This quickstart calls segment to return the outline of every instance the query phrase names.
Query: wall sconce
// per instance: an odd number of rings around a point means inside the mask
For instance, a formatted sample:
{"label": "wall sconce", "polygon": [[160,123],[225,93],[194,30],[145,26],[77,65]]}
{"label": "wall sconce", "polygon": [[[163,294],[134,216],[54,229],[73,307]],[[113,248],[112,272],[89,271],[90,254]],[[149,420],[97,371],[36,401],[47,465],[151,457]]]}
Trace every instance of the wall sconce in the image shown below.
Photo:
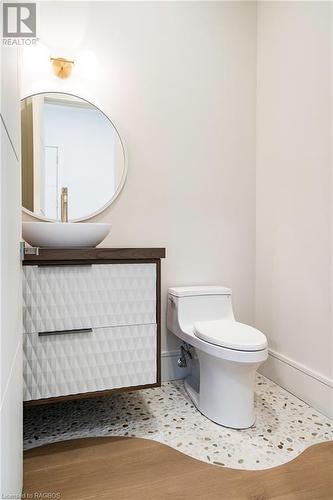
{"label": "wall sconce", "polygon": [[74,60],[68,60],[64,58],[55,58],[51,57],[50,59],[51,61],[53,72],[56,76],[62,79],[66,79],[67,78],[71,75],[74,64]]}
{"label": "wall sconce", "polygon": [[[94,52],[90,50],[65,50],[61,48],[54,48],[50,49],[45,45],[40,43],[35,46],[24,47],[22,53],[22,76],[25,86],[35,85],[38,82],[44,82],[44,87],[47,87],[46,81],[51,79],[55,85],[55,76],[58,81],[58,85],[66,85],[66,81],[72,85],[76,84],[80,81],[93,81],[99,79],[100,64]],[[59,53],[63,57],[57,57]]]}

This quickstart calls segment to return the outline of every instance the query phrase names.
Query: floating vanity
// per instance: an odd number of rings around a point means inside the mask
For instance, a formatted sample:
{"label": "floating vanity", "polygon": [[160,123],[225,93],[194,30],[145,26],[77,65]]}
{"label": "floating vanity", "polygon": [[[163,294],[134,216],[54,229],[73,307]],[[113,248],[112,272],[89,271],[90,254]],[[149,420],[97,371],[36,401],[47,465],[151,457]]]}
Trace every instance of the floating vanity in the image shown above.
{"label": "floating vanity", "polygon": [[128,249],[95,248],[109,233],[111,224],[91,222],[91,218],[106,210],[122,192],[127,176],[127,161],[124,142],[110,118],[93,104],[78,96],[60,92],[46,92],[26,97],[21,101],[22,147],[21,175],[22,179],[22,210],[34,219],[23,222],[23,239],[34,247],[40,247],[38,255],[25,255],[23,263],[24,337],[24,401],[34,404],[102,395],[111,392],[160,386],[160,264],[166,249]]}
{"label": "floating vanity", "polygon": [[161,323],[160,300],[161,259],[165,257],[165,248],[124,249],[110,248],[76,249],[49,249],[39,249],[39,255],[26,255],[23,262],[24,338],[24,401],[35,404],[105,395],[106,393],[160,386],[160,335]]}

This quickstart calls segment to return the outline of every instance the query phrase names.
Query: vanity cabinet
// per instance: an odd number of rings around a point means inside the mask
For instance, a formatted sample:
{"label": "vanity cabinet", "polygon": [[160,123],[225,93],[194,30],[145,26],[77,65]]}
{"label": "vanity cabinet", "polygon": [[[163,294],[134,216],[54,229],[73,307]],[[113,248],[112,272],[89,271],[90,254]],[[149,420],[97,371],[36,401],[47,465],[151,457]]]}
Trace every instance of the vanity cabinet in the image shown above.
{"label": "vanity cabinet", "polygon": [[73,399],[102,395],[111,391],[132,390],[160,385],[160,264],[165,255],[165,249],[103,249],[51,250],[41,248],[38,255],[26,255],[23,264],[24,374],[24,401],[36,404],[62,399]]}

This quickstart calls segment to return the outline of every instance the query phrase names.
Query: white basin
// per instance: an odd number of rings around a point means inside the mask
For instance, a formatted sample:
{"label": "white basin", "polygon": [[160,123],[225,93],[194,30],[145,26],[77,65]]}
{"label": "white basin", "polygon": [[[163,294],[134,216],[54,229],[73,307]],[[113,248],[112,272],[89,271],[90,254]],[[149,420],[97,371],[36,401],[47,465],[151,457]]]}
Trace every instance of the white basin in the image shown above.
{"label": "white basin", "polygon": [[55,248],[63,248],[96,247],[106,237],[110,230],[110,224],[104,223],[82,223],[38,222],[23,222],[22,234],[24,240],[32,246],[44,248],[48,247]]}

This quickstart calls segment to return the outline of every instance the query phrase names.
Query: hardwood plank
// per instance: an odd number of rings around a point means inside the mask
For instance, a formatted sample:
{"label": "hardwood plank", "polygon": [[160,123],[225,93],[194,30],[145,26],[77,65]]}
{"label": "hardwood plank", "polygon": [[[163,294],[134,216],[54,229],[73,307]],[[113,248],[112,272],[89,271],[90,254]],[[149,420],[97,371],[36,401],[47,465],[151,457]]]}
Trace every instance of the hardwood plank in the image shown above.
{"label": "hardwood plank", "polygon": [[189,457],[169,447],[150,440],[135,438],[111,438],[106,437],[74,440],[47,445],[27,451],[24,455],[24,493],[28,494],[48,492],[61,493],[62,500],[110,499],[123,500],[195,499],[220,500],[263,500],[267,499],[286,500],[327,500],[333,498],[333,443],[324,443],[312,446],[291,462],[274,468],[261,471],[246,471],[223,468],[208,464]]}

